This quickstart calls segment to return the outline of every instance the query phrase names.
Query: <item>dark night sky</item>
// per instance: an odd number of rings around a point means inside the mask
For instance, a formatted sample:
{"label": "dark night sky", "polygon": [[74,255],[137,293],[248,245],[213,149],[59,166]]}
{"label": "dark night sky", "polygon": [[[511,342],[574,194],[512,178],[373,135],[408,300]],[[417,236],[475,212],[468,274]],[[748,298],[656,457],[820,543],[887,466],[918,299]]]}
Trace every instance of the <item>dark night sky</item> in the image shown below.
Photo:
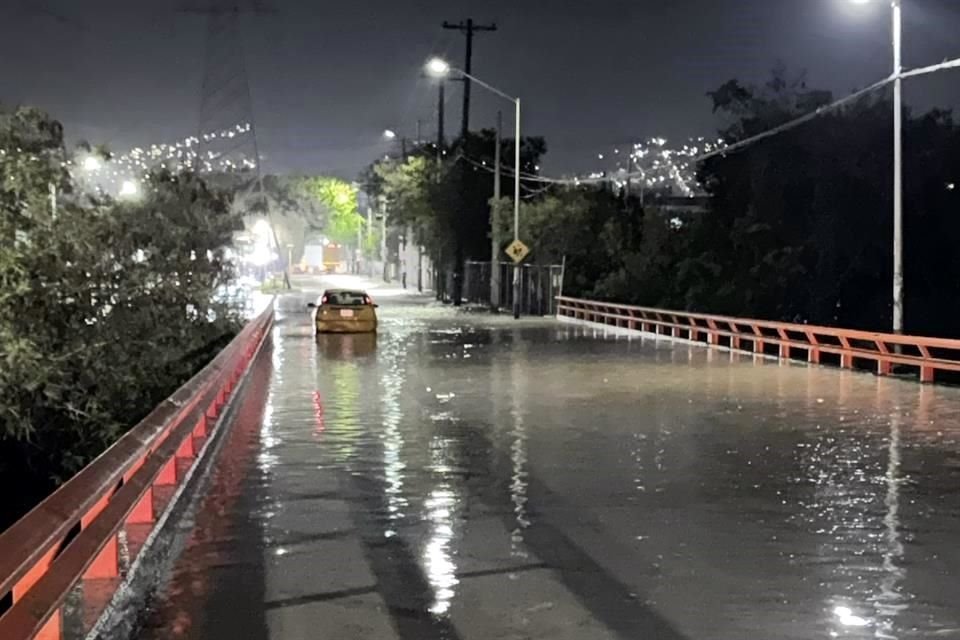
{"label": "dark night sky", "polygon": [[[435,89],[419,75],[422,63],[433,53],[447,54],[456,66],[462,63],[463,37],[439,27],[443,20],[497,21],[499,32],[477,35],[473,73],[525,101],[525,132],[546,136],[550,149],[546,169],[556,173],[597,167],[596,152],[655,134],[675,139],[714,132],[718,126],[704,93],[731,77],[760,82],[779,59],[793,70],[807,69],[809,84],[845,93],[890,73],[890,8],[885,0],[858,7],[845,0],[494,0],[481,3],[462,0],[368,1],[271,0],[278,14],[244,19],[243,30],[262,150],[272,171],[331,172],[351,177],[387,147],[380,134],[387,127],[412,137],[419,117],[425,134],[435,131]],[[0,0],[0,101],[35,104],[48,109],[66,124],[71,134],[118,148],[178,139],[196,132],[204,36],[204,19],[176,12],[181,0]],[[955,0],[905,0],[905,64],[914,67],[960,55],[960,3]],[[960,71],[909,83],[906,100],[918,107],[959,103]],[[512,106],[477,88],[474,92],[473,128],[492,125],[497,108],[503,108],[509,125]],[[459,89],[448,91],[448,132],[458,131],[461,105]]]}

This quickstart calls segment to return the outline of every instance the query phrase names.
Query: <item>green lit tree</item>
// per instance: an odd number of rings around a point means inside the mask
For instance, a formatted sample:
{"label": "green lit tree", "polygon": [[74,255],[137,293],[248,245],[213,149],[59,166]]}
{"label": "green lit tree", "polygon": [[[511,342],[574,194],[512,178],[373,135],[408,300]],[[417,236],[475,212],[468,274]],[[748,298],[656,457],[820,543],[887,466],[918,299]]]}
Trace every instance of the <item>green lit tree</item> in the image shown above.
{"label": "green lit tree", "polygon": [[319,203],[325,211],[325,219],[324,232],[328,238],[336,242],[354,245],[364,225],[364,219],[359,213],[357,188],[349,182],[333,177],[314,177],[303,179],[300,188]]}

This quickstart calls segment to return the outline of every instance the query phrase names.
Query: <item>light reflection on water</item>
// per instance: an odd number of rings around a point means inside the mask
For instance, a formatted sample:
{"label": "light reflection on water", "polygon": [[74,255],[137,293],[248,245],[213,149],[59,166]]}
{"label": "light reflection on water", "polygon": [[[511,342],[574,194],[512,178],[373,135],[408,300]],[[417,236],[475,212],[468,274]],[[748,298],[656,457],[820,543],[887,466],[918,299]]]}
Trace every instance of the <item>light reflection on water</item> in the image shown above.
{"label": "light reflection on water", "polygon": [[447,613],[456,594],[455,589],[459,581],[456,575],[457,569],[452,548],[454,537],[454,511],[457,505],[457,496],[447,483],[440,480],[425,502],[426,516],[430,524],[430,534],[423,553],[426,576],[434,593],[434,600],[428,609],[432,614],[441,615]]}
{"label": "light reflection on water", "polygon": [[[921,556],[912,541],[921,539],[939,554],[959,526],[932,508],[924,511],[919,488],[940,496],[951,476],[943,469],[944,443],[956,450],[954,421],[960,416],[960,394],[946,390],[932,394],[918,386],[847,373],[774,363],[646,339],[612,338],[599,331],[547,325],[523,328],[450,319],[387,318],[378,341],[371,346],[345,336],[316,344],[315,386],[303,403],[312,430],[322,416],[322,438],[311,441],[318,462],[353,476],[376,480],[379,536],[401,541],[411,549],[429,589],[422,611],[441,618],[456,611],[465,532],[475,504],[504,515],[509,556],[539,560],[529,531],[543,521],[559,531],[595,531],[596,538],[574,537],[588,555],[693,638],[806,637],[926,637],[913,629],[952,630],[957,616],[934,603],[915,565],[932,575],[930,556]],[[305,363],[278,344],[280,386]],[[271,398],[263,429],[264,455],[274,449],[277,398]],[[551,499],[545,504],[541,487],[549,487]]]}
{"label": "light reflection on water", "polygon": [[385,537],[392,537],[396,535],[397,522],[404,518],[404,510],[408,503],[404,495],[404,472],[406,465],[402,458],[404,441],[400,426],[403,416],[399,401],[405,377],[405,354],[404,343],[406,339],[405,335],[391,334],[380,353],[384,371],[381,377],[383,426],[382,436],[384,469],[389,523],[384,533]]}
{"label": "light reflection on water", "polygon": [[896,618],[908,605],[898,586],[904,577],[906,570],[899,565],[905,553],[900,534],[900,486],[904,481],[901,472],[901,417],[894,413],[890,418],[890,431],[887,472],[885,476],[886,486],[885,504],[887,509],[884,519],[886,548],[883,555],[883,570],[885,574],[880,582],[880,591],[875,601],[878,622],[877,637],[888,638],[896,638]]}
{"label": "light reflection on water", "polygon": [[525,353],[524,349],[518,349],[512,354],[510,372],[512,390],[510,416],[512,420],[510,454],[512,465],[512,474],[510,480],[510,495],[515,518],[515,526],[511,534],[511,555],[525,558],[529,555],[523,546],[524,531],[530,524],[527,514],[527,491],[528,487],[526,466],[527,462],[527,436],[521,403],[524,395],[526,380],[524,375]]}

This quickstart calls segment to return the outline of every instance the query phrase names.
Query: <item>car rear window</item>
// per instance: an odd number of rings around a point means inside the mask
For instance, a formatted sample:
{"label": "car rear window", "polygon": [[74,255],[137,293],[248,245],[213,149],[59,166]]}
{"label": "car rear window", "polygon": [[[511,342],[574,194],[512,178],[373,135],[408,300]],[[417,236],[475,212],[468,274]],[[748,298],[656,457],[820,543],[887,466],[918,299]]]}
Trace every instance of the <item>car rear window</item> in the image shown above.
{"label": "car rear window", "polygon": [[325,304],[340,306],[362,306],[367,304],[367,296],[362,292],[330,292],[325,295],[326,299]]}

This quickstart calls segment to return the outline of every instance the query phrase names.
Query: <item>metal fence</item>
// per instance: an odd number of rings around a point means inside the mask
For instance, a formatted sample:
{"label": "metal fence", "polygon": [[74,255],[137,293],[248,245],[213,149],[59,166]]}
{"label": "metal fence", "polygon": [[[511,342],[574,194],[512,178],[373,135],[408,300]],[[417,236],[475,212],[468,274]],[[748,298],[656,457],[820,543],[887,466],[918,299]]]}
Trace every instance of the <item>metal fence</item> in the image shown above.
{"label": "metal fence", "polygon": [[[513,290],[514,264],[500,263],[495,273],[496,279],[495,286],[491,288],[491,262],[466,261],[464,269],[462,299],[466,303],[496,306],[502,309],[513,309]],[[520,265],[520,311],[522,315],[550,316],[556,313],[556,299],[562,290],[562,267],[558,265],[526,265]]]}
{"label": "metal fence", "polygon": [[634,306],[564,297],[558,299],[559,316],[626,329],[697,342],[735,351],[778,357],[783,360],[804,359],[812,364],[834,364],[850,370],[867,362],[880,375],[891,375],[895,366],[913,368],[918,371],[921,382],[934,382],[935,375],[960,371],[960,340],[882,333],[820,326],[686,312]]}

